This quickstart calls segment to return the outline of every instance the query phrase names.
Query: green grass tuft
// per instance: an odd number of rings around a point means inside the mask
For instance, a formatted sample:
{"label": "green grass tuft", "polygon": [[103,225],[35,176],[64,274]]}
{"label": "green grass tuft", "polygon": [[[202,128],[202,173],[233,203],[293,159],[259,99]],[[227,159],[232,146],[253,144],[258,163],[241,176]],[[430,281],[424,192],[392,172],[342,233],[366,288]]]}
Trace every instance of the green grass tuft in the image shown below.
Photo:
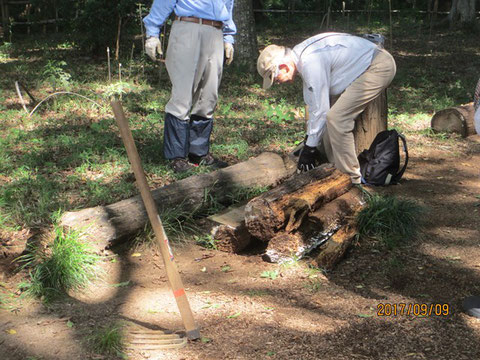
{"label": "green grass tuft", "polygon": [[413,201],[403,199],[399,199],[393,196],[384,196],[375,194],[367,197],[367,205],[357,216],[357,220],[360,236],[366,236],[381,240],[388,248],[394,248],[410,240],[416,236],[420,230],[422,219],[422,215],[426,210]]}
{"label": "green grass tuft", "polygon": [[126,358],[124,352],[124,335],[123,326],[117,323],[113,323],[96,330],[88,339],[91,343],[95,351],[100,353],[104,355],[115,355],[122,358]]}
{"label": "green grass tuft", "polygon": [[31,248],[29,253],[16,259],[21,263],[24,268],[30,268],[30,280],[20,285],[26,293],[35,297],[43,299],[46,302],[57,299],[71,290],[76,291],[83,289],[93,280],[98,277],[98,269],[96,266],[99,256],[91,252],[88,246],[81,241],[81,234],[77,231],[67,231],[58,226],[54,230],[55,237],[51,246],[45,251],[39,251],[39,249]]}

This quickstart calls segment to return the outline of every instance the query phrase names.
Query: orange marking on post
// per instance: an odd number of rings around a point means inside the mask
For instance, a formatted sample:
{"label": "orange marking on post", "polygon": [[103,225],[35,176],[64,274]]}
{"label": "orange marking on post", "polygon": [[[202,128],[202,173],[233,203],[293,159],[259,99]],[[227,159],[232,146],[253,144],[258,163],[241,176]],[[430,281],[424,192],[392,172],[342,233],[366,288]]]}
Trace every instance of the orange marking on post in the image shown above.
{"label": "orange marking on post", "polygon": [[183,295],[185,295],[185,291],[182,287],[182,289],[179,289],[173,292],[175,298],[177,298]]}

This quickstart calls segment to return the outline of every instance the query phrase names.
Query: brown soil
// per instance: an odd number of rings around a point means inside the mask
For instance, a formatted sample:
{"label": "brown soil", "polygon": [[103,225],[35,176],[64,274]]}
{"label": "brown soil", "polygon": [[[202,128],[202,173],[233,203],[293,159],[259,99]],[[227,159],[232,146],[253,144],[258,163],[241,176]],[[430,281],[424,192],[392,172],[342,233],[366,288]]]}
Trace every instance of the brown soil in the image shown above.
{"label": "brown soil", "polygon": [[[415,200],[428,208],[423,237],[394,250],[388,250],[372,240],[362,239],[334,270],[326,274],[309,271],[306,261],[284,266],[263,262],[258,254],[233,255],[190,245],[175,248],[176,258],[195,318],[201,329],[202,341],[189,342],[187,346],[179,350],[129,352],[129,359],[438,359],[480,359],[480,321],[463,313],[461,303],[465,297],[480,293],[480,180],[480,136],[445,141],[411,135],[409,139],[411,159],[408,170],[401,185],[375,190]],[[167,282],[161,259],[154,249],[124,250],[118,249],[115,261],[105,260],[106,277],[83,294],[73,294],[65,301],[48,308],[37,302],[20,302],[6,310],[0,310],[0,345],[2,359],[103,359],[108,357],[96,355],[85,340],[96,328],[120,319],[128,320],[153,328],[157,327],[174,331],[183,329],[182,321]],[[378,316],[379,304],[401,304],[448,304],[448,314],[439,316],[419,316],[400,314],[396,316]],[[5,266],[1,286],[12,289],[23,274],[14,275]],[[260,277],[263,271],[276,271],[280,274],[274,279]],[[116,287],[111,285],[130,281],[126,286]]]}

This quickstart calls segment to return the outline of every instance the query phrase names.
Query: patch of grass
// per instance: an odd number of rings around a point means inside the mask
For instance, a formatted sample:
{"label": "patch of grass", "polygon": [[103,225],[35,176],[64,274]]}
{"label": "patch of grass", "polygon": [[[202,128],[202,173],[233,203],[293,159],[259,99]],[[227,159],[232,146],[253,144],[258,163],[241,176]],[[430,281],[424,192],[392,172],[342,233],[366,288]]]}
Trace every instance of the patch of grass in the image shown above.
{"label": "patch of grass", "polygon": [[194,238],[196,244],[206,248],[208,249],[217,250],[217,246],[216,242],[217,242],[213,237],[212,235],[206,234],[204,235],[195,235]]}
{"label": "patch of grass", "polygon": [[252,297],[259,297],[268,296],[269,294],[270,293],[266,290],[256,289],[252,289],[250,290],[244,291],[245,295]]}
{"label": "patch of grass", "polygon": [[324,284],[321,280],[317,279],[309,279],[306,283],[305,281],[304,287],[312,293],[316,293],[323,289],[324,288]]}
{"label": "patch of grass", "polygon": [[407,242],[418,235],[421,225],[421,217],[426,210],[413,201],[404,199],[400,199],[394,196],[385,196],[374,194],[367,197],[367,205],[357,216],[357,222],[360,236],[366,236],[377,239],[384,243],[389,248],[394,248]]}
{"label": "patch of grass", "polygon": [[119,323],[112,323],[98,329],[92,334],[88,337],[88,341],[92,344],[93,349],[97,352],[103,355],[113,355],[125,359],[127,358],[124,352],[124,341],[125,337],[124,332],[124,326]]}
{"label": "patch of grass", "polygon": [[279,275],[279,271],[277,270],[272,270],[268,271],[263,271],[260,275],[261,278],[267,278],[271,280],[275,280]]}
{"label": "patch of grass", "polygon": [[20,310],[21,306],[19,302],[19,298],[12,292],[6,289],[1,289],[2,285],[0,282],[0,309],[7,310],[7,311],[16,312]]}
{"label": "patch of grass", "polygon": [[43,250],[33,247],[28,254],[20,256],[17,260],[21,263],[24,268],[30,269],[30,280],[19,285],[27,294],[41,299],[48,303],[53,300],[57,299],[69,291],[76,291],[84,289],[89,283],[98,277],[98,269],[96,264],[99,259],[99,256],[91,252],[88,246],[81,239],[81,232],[70,230],[64,230],[60,226],[56,226],[54,230],[54,238],[50,248]]}
{"label": "patch of grass", "polygon": [[233,205],[241,203],[256,197],[269,190],[269,186],[258,186],[254,187],[236,187],[232,192],[227,195],[229,203]]}

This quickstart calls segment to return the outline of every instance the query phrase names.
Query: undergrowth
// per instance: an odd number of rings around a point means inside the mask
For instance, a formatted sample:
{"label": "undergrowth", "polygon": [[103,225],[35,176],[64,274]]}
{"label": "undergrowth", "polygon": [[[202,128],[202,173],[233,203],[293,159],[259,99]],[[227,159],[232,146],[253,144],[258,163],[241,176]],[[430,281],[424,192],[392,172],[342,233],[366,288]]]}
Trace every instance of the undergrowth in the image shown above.
{"label": "undergrowth", "polygon": [[421,227],[422,219],[425,209],[412,200],[404,199],[400,199],[394,196],[386,195],[371,194],[366,197],[367,206],[358,213],[357,218],[357,222],[360,236],[365,236],[380,240],[383,243],[389,248],[395,248],[409,241],[417,236]]}
{"label": "undergrowth", "polygon": [[126,359],[127,358],[124,352],[124,328],[122,324],[117,323],[113,323],[97,329],[88,337],[88,341],[92,344],[93,349],[97,352],[103,355],[114,355],[118,357]]}
{"label": "undergrowth", "polygon": [[28,253],[17,258],[17,261],[22,264],[22,268],[29,269],[29,280],[22,283],[19,286],[26,294],[41,299],[47,303],[51,301],[59,298],[70,291],[78,291],[83,289],[92,281],[98,277],[99,271],[96,264],[100,257],[89,250],[89,246],[81,241],[81,233],[73,230],[65,230],[59,226],[55,226],[54,231],[54,238],[50,246],[46,249],[42,249],[37,246],[31,246]]}

